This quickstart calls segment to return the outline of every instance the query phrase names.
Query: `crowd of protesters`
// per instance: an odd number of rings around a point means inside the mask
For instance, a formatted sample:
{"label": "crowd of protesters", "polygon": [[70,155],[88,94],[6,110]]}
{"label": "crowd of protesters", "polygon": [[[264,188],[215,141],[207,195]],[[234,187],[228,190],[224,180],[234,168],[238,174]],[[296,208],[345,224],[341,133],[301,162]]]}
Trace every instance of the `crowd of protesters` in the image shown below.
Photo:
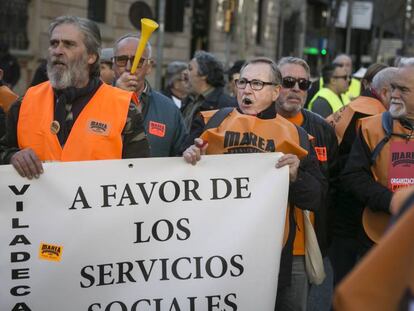
{"label": "crowd of protesters", "polygon": [[[101,38],[98,26],[87,19],[62,15],[50,24],[48,58],[40,63],[31,87],[19,98],[12,90],[19,77],[6,46],[0,46],[0,164],[11,164],[23,178],[39,178],[43,171],[42,161],[73,161],[128,158],[181,156],[194,166],[205,154],[219,154],[265,152],[284,152],[275,167],[288,166],[290,185],[287,224],[288,230],[282,252],[275,310],[380,310],[395,310],[403,305],[408,310],[413,294],[412,279],[392,276],[393,258],[388,258],[391,249],[401,257],[412,253],[414,238],[406,236],[402,247],[390,242],[382,244],[390,234],[401,235],[402,220],[412,216],[414,177],[414,58],[403,58],[393,67],[377,63],[370,65],[361,80],[353,77],[352,58],[342,53],[322,69],[320,79],[311,82],[310,68],[304,59],[290,56],[275,60],[262,56],[238,61],[226,72],[215,54],[198,50],[188,62],[176,61],[169,63],[165,73],[165,90],[155,90],[146,79],[153,69],[153,47],[148,42],[135,73],[131,70],[140,35],[126,34],[114,42],[113,48],[101,49]],[[391,279],[390,285],[381,287],[383,293],[393,288],[393,297],[381,303],[381,290],[356,297],[353,286],[370,287]],[[226,132],[249,133],[257,138],[228,146],[224,143]],[[99,120],[105,131],[95,132],[90,120]],[[396,230],[385,233],[391,217]],[[259,138],[276,143],[264,146],[257,143]],[[307,267],[309,259],[318,269],[312,273]],[[306,235],[314,235],[316,243],[310,243]],[[337,291],[333,307],[333,292],[336,287]],[[414,271],[412,262],[406,271]]]}

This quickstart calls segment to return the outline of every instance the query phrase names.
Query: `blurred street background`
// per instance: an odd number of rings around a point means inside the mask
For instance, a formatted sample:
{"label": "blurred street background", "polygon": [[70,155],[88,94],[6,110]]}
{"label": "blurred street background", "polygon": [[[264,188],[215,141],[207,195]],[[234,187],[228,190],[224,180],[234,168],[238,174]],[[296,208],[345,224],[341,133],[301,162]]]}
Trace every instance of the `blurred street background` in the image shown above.
{"label": "blurred street background", "polygon": [[412,0],[368,0],[364,1],[318,0],[151,0],[144,1],[115,0],[0,0],[0,42],[10,48],[10,53],[17,58],[21,69],[20,76],[14,88],[16,93],[23,94],[29,85],[39,64],[47,55],[48,41],[47,31],[50,20],[61,15],[73,15],[90,18],[98,23],[103,37],[103,47],[111,47],[116,39],[126,33],[139,31],[141,17],[150,17],[162,25],[153,35],[150,41],[154,47],[154,58],[157,64],[151,75],[150,80],[157,89],[162,89],[165,69],[169,62],[177,60],[188,62],[196,50],[203,49],[212,52],[224,63],[226,69],[233,64],[235,60],[264,55],[277,60],[282,56],[292,55],[304,58],[311,65],[312,75],[317,76],[323,64],[330,62],[337,53],[348,53],[353,57],[354,71],[375,62],[392,63],[397,56],[413,56],[413,29]]}

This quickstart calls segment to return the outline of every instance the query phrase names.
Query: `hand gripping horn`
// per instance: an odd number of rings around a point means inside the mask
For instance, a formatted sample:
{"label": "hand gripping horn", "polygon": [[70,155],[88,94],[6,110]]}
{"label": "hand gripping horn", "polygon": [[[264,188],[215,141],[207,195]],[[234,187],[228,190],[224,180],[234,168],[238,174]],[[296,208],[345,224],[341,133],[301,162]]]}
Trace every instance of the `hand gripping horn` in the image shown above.
{"label": "hand gripping horn", "polygon": [[141,58],[142,54],[149,39],[154,30],[156,30],[159,26],[156,22],[150,19],[146,18],[142,18],[141,21],[141,34],[139,43],[137,47],[133,64],[131,68],[131,73],[134,74],[138,66],[139,61]]}

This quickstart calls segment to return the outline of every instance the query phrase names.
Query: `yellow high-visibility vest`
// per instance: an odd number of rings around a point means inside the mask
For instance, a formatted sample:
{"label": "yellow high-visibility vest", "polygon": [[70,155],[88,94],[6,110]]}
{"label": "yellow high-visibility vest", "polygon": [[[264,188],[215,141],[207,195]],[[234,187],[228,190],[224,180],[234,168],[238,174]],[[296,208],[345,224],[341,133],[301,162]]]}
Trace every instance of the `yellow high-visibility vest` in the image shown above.
{"label": "yellow high-visibility vest", "polygon": [[318,97],[322,97],[323,98],[328,102],[332,109],[333,113],[337,111],[345,105],[341,100],[341,99],[338,95],[328,88],[321,88],[315,95],[309,104],[309,105],[308,109],[312,111],[313,105],[315,101]]}

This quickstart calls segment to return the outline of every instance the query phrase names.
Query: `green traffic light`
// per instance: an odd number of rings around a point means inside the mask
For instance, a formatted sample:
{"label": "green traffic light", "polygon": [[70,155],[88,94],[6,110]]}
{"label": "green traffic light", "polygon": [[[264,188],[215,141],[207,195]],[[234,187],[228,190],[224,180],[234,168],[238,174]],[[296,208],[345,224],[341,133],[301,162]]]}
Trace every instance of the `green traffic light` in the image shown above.
{"label": "green traffic light", "polygon": [[313,55],[318,55],[319,51],[317,48],[313,47],[305,47],[303,51],[304,51],[304,54]]}
{"label": "green traffic light", "polygon": [[320,51],[321,55],[326,55],[327,54],[327,50],[325,49],[323,49]]}

